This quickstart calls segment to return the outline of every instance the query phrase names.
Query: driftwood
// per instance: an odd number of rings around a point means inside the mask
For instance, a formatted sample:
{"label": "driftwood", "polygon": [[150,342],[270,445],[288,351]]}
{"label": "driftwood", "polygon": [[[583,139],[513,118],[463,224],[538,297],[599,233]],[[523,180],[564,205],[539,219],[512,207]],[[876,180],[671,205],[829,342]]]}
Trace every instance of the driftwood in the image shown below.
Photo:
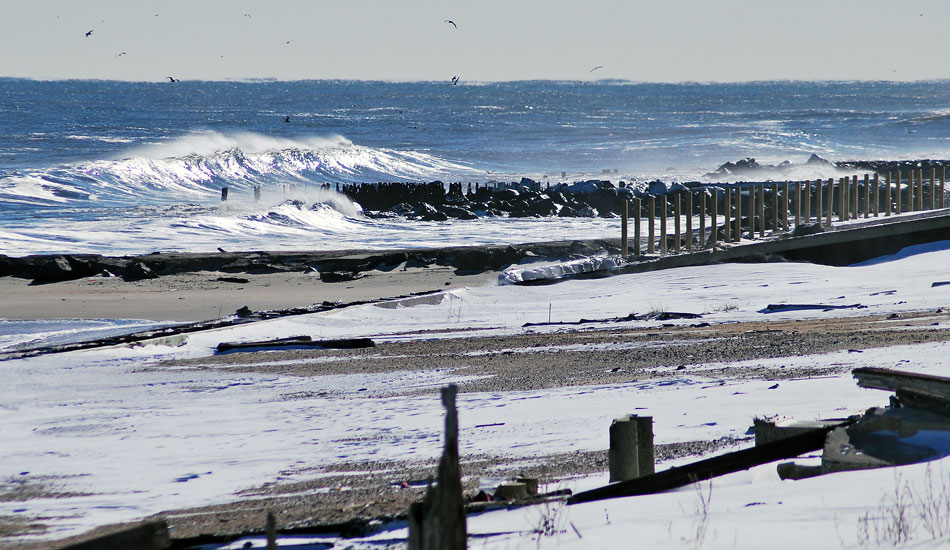
{"label": "driftwood", "polygon": [[335,339],[314,341],[308,336],[297,336],[285,338],[261,341],[245,342],[220,342],[215,350],[219,353],[233,351],[249,351],[264,348],[268,349],[289,348],[351,349],[373,347],[376,343],[370,338]]}
{"label": "driftwood", "polygon": [[568,504],[573,504],[622,497],[653,494],[684,486],[692,483],[748,469],[752,467],[784,459],[796,457],[804,453],[822,449],[827,435],[831,430],[847,423],[843,423],[814,430],[751,448],[733,452],[692,463],[681,467],[675,467],[644,477],[619,482],[576,494],[568,500]]}
{"label": "driftwood", "polygon": [[870,367],[853,369],[852,374],[857,381],[858,386],[865,388],[907,393],[917,393],[950,400],[950,378],[909,372]]}

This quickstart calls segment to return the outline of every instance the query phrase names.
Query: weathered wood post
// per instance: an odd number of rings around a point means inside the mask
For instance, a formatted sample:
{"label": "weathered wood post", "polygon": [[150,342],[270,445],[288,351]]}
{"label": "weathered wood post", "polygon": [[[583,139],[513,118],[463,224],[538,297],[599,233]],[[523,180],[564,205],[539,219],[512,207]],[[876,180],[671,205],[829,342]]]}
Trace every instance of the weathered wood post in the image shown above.
{"label": "weathered wood post", "polygon": [[640,256],[641,252],[641,199],[635,199],[634,202],[635,222],[634,229],[634,256]]}
{"label": "weathered wood post", "polygon": [[772,222],[772,231],[773,235],[777,234],[779,230],[780,223],[779,218],[779,201],[778,184],[772,184],[772,191],[773,195],[772,200],[773,211]]}
{"label": "weathered wood post", "polygon": [[702,189],[700,197],[699,238],[699,244],[700,248],[705,248],[706,244],[705,238],[706,230],[707,202],[707,193],[705,189]]}
{"label": "weathered wood post", "polygon": [[874,217],[878,217],[880,212],[880,182],[879,173],[875,173],[873,177],[873,202],[874,204],[873,209],[874,213]]}
{"label": "weathered wood post", "polygon": [[621,207],[621,255],[626,258],[628,254],[628,210],[629,200],[623,199]]}
{"label": "weathered wood post", "polygon": [[946,208],[945,197],[945,188],[946,170],[946,166],[941,166],[940,185],[940,208]]}
{"label": "weathered wood post", "polygon": [[681,251],[681,196],[678,192],[675,196],[674,205],[674,213],[675,217],[674,224],[674,231],[675,235],[674,246],[674,251],[678,253]]}
{"label": "weathered wood post", "polygon": [[222,187],[221,190],[221,201],[223,202],[228,200],[228,187]]}
{"label": "weathered wood post", "polygon": [[895,189],[896,197],[896,204],[895,213],[899,215],[902,213],[903,191],[901,183],[902,178],[902,174],[899,170],[896,174],[896,191]]}
{"label": "weathered wood post", "polygon": [[864,206],[864,218],[867,219],[870,217],[870,178],[869,174],[864,174],[864,198],[863,202]]}
{"label": "weathered wood post", "polygon": [[907,211],[910,212],[914,210],[915,202],[914,198],[915,190],[915,172],[912,168],[908,174],[908,188]]}
{"label": "weathered wood post", "polygon": [[811,208],[813,191],[812,190],[812,185],[810,180],[806,180],[803,184],[804,187],[803,192],[803,199],[804,203],[803,218],[806,224],[811,224]]}
{"label": "weathered wood post", "polygon": [[732,191],[731,187],[726,187],[723,205],[724,224],[723,242],[727,243],[731,242],[731,219],[732,197]]}
{"label": "weathered wood post", "polygon": [[755,201],[756,189],[754,185],[749,187],[748,216],[749,224],[748,222],[749,231],[748,233],[749,239],[755,239],[756,199]]}
{"label": "weathered wood post", "polygon": [[766,221],[765,218],[765,189],[764,185],[759,185],[757,188],[758,198],[757,202],[758,210],[758,221],[760,238],[765,238]]}
{"label": "weathered wood post", "polygon": [[667,199],[666,194],[660,197],[661,200],[660,205],[661,209],[660,226],[660,251],[662,255],[666,255],[668,253],[667,232],[667,219],[668,215],[667,208]]}
{"label": "weathered wood post", "polygon": [[891,171],[886,174],[885,191],[885,216],[890,216],[892,208],[892,195],[891,190],[893,174]]}
{"label": "weathered wood post", "polygon": [[801,182],[796,182],[792,185],[794,189],[793,194],[795,228],[799,227],[801,224],[801,216],[802,210],[801,206],[802,186]]}
{"label": "weathered wood post", "polygon": [[654,456],[652,422],[652,416],[625,415],[612,420],[609,431],[609,444],[608,459],[610,482],[623,481],[654,474]]}
{"label": "weathered wood post", "polygon": [[718,238],[718,191],[714,187],[711,205],[711,215],[710,238],[710,243],[714,248],[717,244]]}
{"label": "weathered wood post", "polygon": [[936,171],[936,167],[931,165],[930,176],[931,187],[930,202],[930,210],[936,209],[937,202],[936,200],[937,194]]}
{"label": "weathered wood post", "polygon": [[651,194],[648,199],[648,212],[649,216],[648,221],[648,226],[649,238],[647,248],[647,252],[651,255],[655,253],[655,222],[656,212],[655,197]]}
{"label": "weathered wood post", "polygon": [[789,231],[789,197],[790,199],[789,190],[789,183],[785,182],[783,185],[782,200],[782,207],[783,231]]}
{"label": "weathered wood post", "polygon": [[923,172],[922,168],[917,168],[917,186],[918,190],[917,195],[917,210],[920,211],[924,209],[924,196]]}
{"label": "weathered wood post", "polygon": [[848,219],[858,219],[860,214],[859,193],[859,187],[858,176],[854,175],[852,178],[851,187],[851,194],[849,200],[849,211],[852,213]]}
{"label": "weathered wood post", "polygon": [[261,187],[262,186],[258,185],[254,187],[254,198],[255,202],[259,202],[261,198]]}
{"label": "weathered wood post", "polygon": [[815,205],[816,221],[819,227],[823,226],[822,225],[823,211],[823,191],[822,187],[823,181],[822,179],[816,179],[815,201]]}
{"label": "weathered wood post", "polygon": [[741,221],[742,213],[741,188],[735,188],[735,214],[733,238],[733,242],[739,242],[741,239]]}
{"label": "weathered wood post", "polygon": [[834,179],[829,177],[827,184],[827,215],[826,220],[825,227],[831,227],[832,223],[833,208],[834,194]]}
{"label": "weathered wood post", "polygon": [[850,178],[844,177],[846,178],[839,178],[839,221],[846,221],[848,209],[847,206],[847,199],[849,195],[847,182],[849,182]]}
{"label": "weathered wood post", "polygon": [[268,550],[278,550],[277,541],[276,520],[272,511],[268,511],[266,518],[266,541],[267,539],[266,548]]}
{"label": "weathered wood post", "polygon": [[451,384],[441,389],[442,402],[446,410],[444,447],[438,468],[437,483],[428,487],[423,501],[414,503],[409,507],[408,522],[408,550],[461,550],[466,548],[467,540],[466,521],[459,465],[458,440],[458,420],[456,406],[457,385]]}
{"label": "weathered wood post", "polygon": [[686,219],[685,217],[686,226],[685,230],[686,250],[691,252],[692,248],[693,237],[692,226],[692,221],[694,209],[693,190],[688,190],[686,197]]}

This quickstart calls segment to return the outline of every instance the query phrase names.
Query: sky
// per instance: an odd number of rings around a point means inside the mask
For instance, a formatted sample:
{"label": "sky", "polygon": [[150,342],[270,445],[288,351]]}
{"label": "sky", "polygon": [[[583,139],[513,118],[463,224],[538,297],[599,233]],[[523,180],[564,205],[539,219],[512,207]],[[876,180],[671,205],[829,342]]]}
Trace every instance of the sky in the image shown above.
{"label": "sky", "polygon": [[172,76],[179,79],[222,80],[272,79],[449,80],[455,75],[466,81],[618,79],[645,82],[721,82],[762,80],[926,80],[950,78],[941,26],[950,16],[950,4],[944,0],[796,0],[661,0],[655,1],[575,0],[407,0],[268,0],[160,0],[5,0],[0,7],[0,76],[45,79],[101,79],[156,81]]}

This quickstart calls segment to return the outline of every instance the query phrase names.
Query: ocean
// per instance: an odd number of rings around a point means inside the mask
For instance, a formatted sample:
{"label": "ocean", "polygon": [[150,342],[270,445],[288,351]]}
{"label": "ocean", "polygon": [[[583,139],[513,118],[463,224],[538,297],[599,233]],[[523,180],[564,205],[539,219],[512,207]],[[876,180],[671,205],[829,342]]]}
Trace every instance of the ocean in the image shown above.
{"label": "ocean", "polygon": [[[793,163],[786,177],[821,178],[803,163],[812,153],[831,161],[950,158],[950,82],[759,82],[734,84],[528,81],[497,83],[318,81],[191,82],[43,81],[0,78],[0,255],[87,253],[115,255],[176,251],[396,248],[520,242],[618,236],[619,221],[605,218],[486,218],[464,221],[428,222],[364,217],[359,206],[333,191],[336,183],[519,181],[523,176],[551,184],[601,178],[639,186],[651,181],[702,181],[722,163],[752,157],[764,164]],[[230,189],[227,203],[220,200],[222,186]],[[262,198],[255,202],[252,190],[260,185]]]}

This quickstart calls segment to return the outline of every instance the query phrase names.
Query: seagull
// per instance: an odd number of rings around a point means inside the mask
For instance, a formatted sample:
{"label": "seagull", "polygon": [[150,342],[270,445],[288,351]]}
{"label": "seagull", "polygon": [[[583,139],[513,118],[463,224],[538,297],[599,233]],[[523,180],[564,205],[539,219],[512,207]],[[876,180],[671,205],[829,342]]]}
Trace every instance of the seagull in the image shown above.
{"label": "seagull", "polygon": [[95,30],[89,30],[89,31],[85,33],[85,37],[88,37],[92,35],[94,31]]}
{"label": "seagull", "polygon": [[284,121],[285,123],[289,123],[290,122],[290,118],[289,115],[286,115]]}
{"label": "seagull", "polygon": [[166,77],[168,78],[170,82],[178,82],[181,80],[175,78],[171,76]]}
{"label": "seagull", "polygon": [[451,81],[453,85],[457,85],[459,81],[459,77],[457,76],[453,76],[451,80]]}
{"label": "seagull", "polygon": [[594,71],[602,68],[604,67],[599,65],[591,69],[589,72],[593,72]]}
{"label": "seagull", "polygon": [[128,54],[124,51],[119,53],[115,56],[117,57]]}
{"label": "seagull", "polygon": [[458,29],[457,25],[454,21],[450,20],[445,20],[443,21],[451,24],[455,27],[456,31]]}

